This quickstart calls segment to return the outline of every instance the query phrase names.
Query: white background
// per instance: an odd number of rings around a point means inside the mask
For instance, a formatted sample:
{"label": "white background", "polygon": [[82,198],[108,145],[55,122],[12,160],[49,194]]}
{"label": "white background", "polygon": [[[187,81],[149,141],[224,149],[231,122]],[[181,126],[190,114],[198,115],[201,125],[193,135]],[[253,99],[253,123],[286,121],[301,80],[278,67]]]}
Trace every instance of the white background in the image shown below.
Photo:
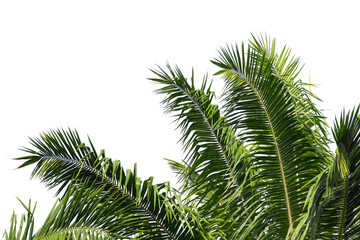
{"label": "white background", "polygon": [[[325,101],[317,106],[323,108],[331,126],[334,114],[338,114],[344,106],[350,108],[360,102],[359,92],[360,21],[359,8],[354,1],[229,1],[75,1],[15,1],[0,1],[0,202],[0,235],[8,227],[12,211],[24,212],[16,196],[26,202],[30,198],[38,202],[35,218],[37,228],[41,224],[55,200],[53,191],[49,191],[37,180],[29,180],[31,167],[15,171],[19,163],[10,159],[23,155],[18,149],[21,145],[28,146],[27,137],[37,137],[39,132],[60,127],[76,128],[84,138],[89,135],[98,149],[106,149],[107,156],[120,159],[127,168],[132,168],[134,163],[138,163],[139,176],[143,179],[154,175],[157,182],[170,180],[175,186],[176,180],[163,158],[181,159],[181,147],[177,142],[179,135],[170,117],[164,115],[159,103],[163,99],[152,92],[157,87],[146,79],[152,75],[148,68],[156,68],[156,63],[163,67],[166,61],[177,65],[187,74],[194,67],[198,81],[206,73],[213,74],[216,69],[209,61],[215,57],[219,48],[227,43],[240,43],[250,38],[250,34],[266,33],[276,38],[279,48],[285,44],[306,64],[300,76],[304,81],[308,81],[310,71],[312,83],[319,85],[311,90]],[[214,77],[217,94],[221,91],[222,81]]]}

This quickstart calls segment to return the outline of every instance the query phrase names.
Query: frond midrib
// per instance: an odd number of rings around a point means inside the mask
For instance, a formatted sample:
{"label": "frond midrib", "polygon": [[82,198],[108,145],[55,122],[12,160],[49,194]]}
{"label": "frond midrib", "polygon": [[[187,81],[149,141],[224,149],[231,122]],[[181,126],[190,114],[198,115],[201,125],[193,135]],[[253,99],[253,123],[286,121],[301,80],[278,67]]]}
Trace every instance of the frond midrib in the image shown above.
{"label": "frond midrib", "polygon": [[337,239],[341,240],[343,237],[344,228],[345,222],[345,218],[347,206],[348,195],[349,179],[350,178],[346,177],[345,180],[344,196],[343,205],[341,211],[341,215],[339,231],[339,238]]}
{"label": "frond midrib", "polygon": [[239,72],[234,70],[229,70],[236,74],[242,77],[250,87],[256,96],[266,116],[271,132],[275,145],[277,157],[279,161],[279,163],[282,179],[283,185],[286,204],[289,223],[289,228],[292,228],[292,216],[291,211],[290,202],[287,189],[285,173],[283,168],[282,159],[281,155],[276,136],[271,119],[264,103],[260,95],[256,89],[254,88],[249,79],[246,78],[243,74]]}

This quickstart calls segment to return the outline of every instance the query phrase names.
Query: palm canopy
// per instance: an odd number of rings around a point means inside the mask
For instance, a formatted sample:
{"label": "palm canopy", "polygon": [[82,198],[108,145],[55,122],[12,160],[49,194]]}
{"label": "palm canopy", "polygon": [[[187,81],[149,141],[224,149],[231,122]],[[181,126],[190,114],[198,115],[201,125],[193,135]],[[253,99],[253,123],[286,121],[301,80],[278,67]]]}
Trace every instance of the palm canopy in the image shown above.
{"label": "palm canopy", "polygon": [[153,71],[154,76],[150,80],[160,85],[156,93],[164,95],[163,104],[165,111],[173,116],[181,133],[181,140],[185,157],[181,161],[167,160],[179,177],[180,189],[175,190],[166,183],[154,184],[152,178],[143,181],[136,175],[136,165],[133,171],[123,169],[120,162],[106,157],[104,151],[97,152],[91,142],[84,144],[75,130],[62,130],[50,131],[30,140],[32,147],[23,149],[28,155],[17,159],[25,162],[20,167],[35,165],[32,176],[39,178],[49,187],[58,187],[61,196],[42,227],[35,234],[33,229],[34,209],[23,204],[28,213],[16,227],[16,214],[13,215],[11,229],[5,234],[8,239],[238,239],[356,239],[359,231],[360,202],[358,198],[360,143],[359,107],[348,114],[344,112],[336,123],[332,131],[337,147],[336,153],[332,154],[329,149],[328,127],[322,114],[310,99],[319,99],[306,89],[306,84],[296,78],[301,68],[299,59],[292,56],[290,49],[285,47],[277,54],[275,43],[266,36],[253,37],[247,45],[229,45],[218,52],[218,57],[211,61],[220,69],[215,75],[220,75],[225,83],[220,105],[214,104],[215,95],[211,88],[211,83],[205,75],[200,88],[196,87],[194,73],[188,80],[178,67],[167,66]]}

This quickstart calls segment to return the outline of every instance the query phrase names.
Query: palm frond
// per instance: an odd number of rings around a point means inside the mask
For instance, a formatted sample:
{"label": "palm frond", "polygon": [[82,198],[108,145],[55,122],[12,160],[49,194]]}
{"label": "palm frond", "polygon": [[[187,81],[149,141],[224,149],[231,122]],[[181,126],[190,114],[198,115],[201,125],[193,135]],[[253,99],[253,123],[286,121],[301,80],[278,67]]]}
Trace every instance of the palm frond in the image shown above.
{"label": "palm frond", "polygon": [[343,111],[339,120],[335,120],[335,124],[333,130],[333,135],[337,146],[336,155],[333,159],[332,163],[324,173],[319,176],[318,182],[314,184],[312,194],[308,197],[309,205],[309,218],[307,222],[307,228],[312,229],[311,234],[312,239],[359,239],[360,227],[360,210],[359,177],[360,167],[359,169],[360,149],[360,121],[358,117],[360,110],[360,106],[347,113]]}
{"label": "palm frond", "polygon": [[[263,228],[268,228],[267,237],[276,238],[285,238],[288,231],[292,231],[294,221],[301,217],[304,212],[303,207],[307,194],[307,189],[302,188],[323,170],[328,160],[320,155],[313,143],[313,139],[309,137],[309,131],[300,120],[298,109],[294,100],[294,91],[289,90],[290,81],[285,81],[279,74],[275,74],[274,69],[278,66],[283,67],[282,71],[290,75],[294,72],[295,67],[293,63],[287,64],[287,58],[282,59],[281,62],[276,62],[276,55],[260,54],[259,50],[254,50],[254,46],[249,46],[246,50],[244,44],[240,48],[236,45],[220,49],[219,58],[211,61],[222,69],[216,74],[221,74],[225,80],[225,94],[223,99],[227,118],[230,124],[236,126],[246,144],[254,146],[252,166],[258,170],[256,185],[252,187],[262,193],[257,200],[260,212],[267,211],[261,223]],[[301,86],[292,84],[291,89],[299,88],[298,92],[304,92]]]}
{"label": "palm frond", "polygon": [[[242,213],[250,211],[244,205],[245,199],[242,195],[241,186],[245,180],[249,169],[247,169],[248,153],[240,140],[236,138],[235,131],[232,126],[227,124],[225,119],[221,116],[219,106],[212,104],[214,95],[208,82],[207,77],[204,77],[202,85],[198,90],[195,86],[194,74],[189,81],[178,67],[173,68],[167,63],[167,71],[160,68],[152,71],[158,77],[149,79],[163,85],[156,92],[165,95],[163,103],[166,112],[174,115],[177,125],[181,129],[182,137],[180,140],[183,144],[186,156],[182,163],[171,161],[170,163],[172,167],[180,176],[180,178],[183,182],[183,193],[188,195],[193,202],[197,202],[200,210],[206,216],[227,219],[224,224],[224,228],[227,235],[231,236],[231,231],[228,226],[241,225],[244,221],[248,222],[248,215],[233,216],[234,206],[238,212],[238,209],[242,209]],[[230,196],[232,197],[233,205],[230,210],[231,202],[225,200]]]}
{"label": "palm frond", "polygon": [[[124,216],[129,216],[130,220],[126,222],[128,235],[136,234],[141,230],[143,239],[191,239],[198,235],[197,232],[201,226],[197,225],[202,221],[195,222],[192,210],[183,206],[180,198],[167,183],[163,183],[154,185],[151,178],[145,181],[141,181],[137,176],[135,166],[134,171],[124,170],[119,161],[113,161],[105,156],[104,150],[97,154],[95,149],[90,140],[90,147],[86,146],[80,139],[76,131],[53,130],[47,133],[43,133],[39,138],[29,139],[35,149],[23,148],[29,155],[17,159],[26,161],[19,167],[23,167],[32,164],[36,164],[32,174],[33,177],[38,177],[50,187],[60,186],[59,191],[68,188],[70,182],[75,179],[75,183],[79,185],[79,187],[89,189],[102,189],[102,194],[110,194],[112,202],[116,200]],[[111,195],[112,191],[115,195]],[[86,179],[89,181],[82,181]]]}
{"label": "palm frond", "polygon": [[[41,228],[34,234],[34,239],[72,239],[76,240],[87,239],[129,239],[129,234],[127,231],[127,221],[133,221],[130,216],[124,216],[120,206],[122,201],[116,198],[114,192],[107,195],[103,195],[103,189],[99,188],[81,188],[74,183],[69,185],[68,189],[63,197],[56,202]],[[89,183],[85,183],[84,187]]]}
{"label": "palm frond", "polygon": [[252,40],[250,40],[250,46],[253,50],[252,54],[257,55],[257,59],[261,59],[264,63],[259,62],[258,65],[264,67],[269,65],[272,66],[266,70],[271,71],[279,80],[284,82],[288,92],[295,107],[295,113],[299,120],[309,132],[319,154],[325,158],[330,160],[331,157],[328,145],[329,141],[328,134],[328,125],[325,121],[325,117],[318,108],[317,109],[311,98],[321,101],[314,93],[305,88],[308,84],[297,78],[302,68],[299,57],[292,56],[291,49],[285,46],[281,49],[281,53],[277,55],[276,48],[276,39],[271,40],[270,37],[261,35],[256,37],[252,34]]}

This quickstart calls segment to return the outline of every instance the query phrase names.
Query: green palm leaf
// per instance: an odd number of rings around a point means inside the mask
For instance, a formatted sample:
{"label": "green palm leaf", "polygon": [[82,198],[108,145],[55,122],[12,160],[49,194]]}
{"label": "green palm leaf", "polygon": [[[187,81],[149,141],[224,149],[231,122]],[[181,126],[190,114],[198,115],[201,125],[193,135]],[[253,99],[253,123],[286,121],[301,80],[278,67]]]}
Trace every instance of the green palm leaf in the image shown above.
{"label": "green palm leaf", "polygon": [[297,116],[299,120],[309,132],[319,154],[325,158],[330,159],[328,144],[329,140],[327,131],[328,125],[325,121],[325,117],[316,107],[311,98],[321,101],[316,95],[305,88],[308,84],[296,79],[302,68],[300,65],[300,59],[291,55],[291,50],[285,46],[282,49],[280,54],[277,54],[276,49],[276,39],[270,40],[270,37],[260,35],[257,39],[253,34],[250,42],[250,46],[253,50],[252,54],[257,55],[257,58],[267,63],[262,65],[259,61],[258,65],[264,67],[270,65],[271,67],[267,69],[267,70],[272,72],[279,80],[284,82],[288,92],[295,107],[296,116]]}
{"label": "green palm leaf", "polygon": [[336,155],[326,171],[318,177],[318,183],[314,184],[312,193],[309,197],[309,218],[307,224],[307,228],[312,229],[311,233],[312,239],[360,239],[359,235],[360,229],[359,223],[360,219],[360,196],[358,190],[360,186],[359,169],[360,149],[360,121],[357,116],[360,114],[360,105],[347,114],[344,110],[339,120],[335,120],[335,125],[333,129],[334,138],[337,146]]}
{"label": "green palm leaf", "polygon": [[128,239],[129,235],[126,228],[126,224],[128,221],[132,221],[131,216],[123,216],[121,207],[119,209],[119,201],[113,200],[115,196],[107,196],[102,194],[102,188],[81,188],[81,190],[76,184],[68,186],[70,187],[61,200],[56,203],[42,226],[34,236],[34,239],[114,239],[118,238],[123,239]]}
{"label": "green palm leaf", "polygon": [[[244,204],[246,200],[242,194],[241,187],[246,180],[250,170],[247,168],[248,158],[248,152],[244,147],[241,141],[235,137],[235,131],[221,115],[218,105],[211,104],[215,94],[211,91],[206,76],[199,90],[195,87],[193,74],[188,81],[178,67],[172,68],[167,64],[167,71],[160,68],[158,71],[152,70],[158,77],[149,79],[163,85],[156,92],[165,95],[163,102],[166,112],[173,114],[182,133],[181,141],[183,144],[186,156],[182,163],[170,161],[172,168],[179,174],[182,181],[183,194],[187,194],[196,204],[203,215],[212,218],[220,218],[227,219],[222,226],[228,236],[232,236],[233,228],[247,222],[242,229],[249,228],[249,210]],[[238,216],[233,216],[236,210]],[[231,201],[227,200],[230,196]]]}
{"label": "green palm leaf", "polygon": [[[327,163],[327,159],[321,156],[315,147],[313,139],[309,137],[308,130],[299,119],[299,112],[295,103],[302,100],[293,100],[296,96],[291,89],[296,87],[300,88],[299,92],[304,92],[299,85],[292,85],[290,89],[291,81],[285,81],[281,72],[285,72],[288,78],[295,68],[293,63],[287,64],[287,58],[283,59],[281,63],[276,62],[277,56],[264,53],[254,49],[254,45],[248,47],[246,52],[243,44],[240,50],[237,45],[222,48],[217,59],[212,62],[222,69],[218,72],[225,79],[226,89],[224,99],[226,114],[229,124],[235,125],[241,133],[241,137],[250,145],[255,146],[253,154],[254,158],[252,164],[258,171],[257,180],[257,191],[262,193],[257,201],[262,207],[260,212],[267,211],[261,223],[262,227],[266,229],[267,238],[285,238],[288,232],[292,231],[294,222],[304,214],[303,206],[308,191],[302,187],[318,175]],[[275,74],[274,69],[281,65],[284,69]]]}
{"label": "green palm leaf", "polygon": [[[87,189],[101,189],[101,194],[109,195],[109,199],[105,198],[101,200],[112,201],[117,201],[123,216],[127,216],[128,219],[126,223],[128,236],[142,232],[142,239],[181,239],[185,238],[189,239],[198,238],[199,234],[197,233],[201,220],[194,222],[193,217],[194,213],[190,207],[185,208],[182,203],[180,197],[166,184],[152,185],[152,178],[143,182],[136,176],[136,166],[133,172],[129,170],[125,171],[119,161],[113,161],[106,157],[103,150],[98,156],[90,140],[91,148],[82,143],[76,131],[64,131],[58,130],[42,134],[40,138],[31,139],[31,142],[35,149],[25,148],[24,150],[31,155],[23,157],[17,159],[26,161],[19,167],[23,167],[32,164],[36,164],[32,176],[38,177],[50,187],[60,186],[59,191],[66,189],[71,181],[75,179],[75,182],[79,187]],[[87,178],[87,182],[82,180]]]}

